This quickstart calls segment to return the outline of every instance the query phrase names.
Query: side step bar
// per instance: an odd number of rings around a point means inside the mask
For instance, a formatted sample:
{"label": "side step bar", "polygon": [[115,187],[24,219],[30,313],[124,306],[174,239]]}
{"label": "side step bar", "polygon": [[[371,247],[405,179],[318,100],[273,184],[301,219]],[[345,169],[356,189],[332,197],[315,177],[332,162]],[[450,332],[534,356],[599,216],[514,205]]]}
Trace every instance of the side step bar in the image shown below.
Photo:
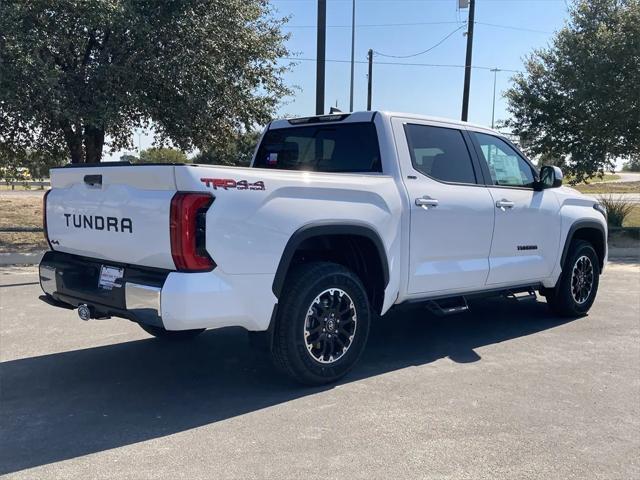
{"label": "side step bar", "polygon": [[[465,312],[469,310],[469,306],[467,300],[467,296],[455,296],[426,301],[426,306],[431,312],[438,316],[443,316]],[[509,290],[503,290],[502,294],[506,299],[518,302],[538,299],[534,288],[531,286],[525,288]],[[481,296],[482,297],[489,295],[473,295],[470,296],[474,298]],[[494,296],[496,293],[501,294],[495,291]]]}
{"label": "side step bar", "polygon": [[517,292],[509,291],[505,292],[504,297],[510,300],[514,300],[520,302],[520,301],[535,300],[537,299],[537,295],[535,291],[531,288],[525,291],[515,291]]}
{"label": "side step bar", "polygon": [[431,312],[438,316],[443,316],[465,312],[470,309],[464,296],[460,296],[458,297],[445,298],[443,299],[428,301],[426,305]]}

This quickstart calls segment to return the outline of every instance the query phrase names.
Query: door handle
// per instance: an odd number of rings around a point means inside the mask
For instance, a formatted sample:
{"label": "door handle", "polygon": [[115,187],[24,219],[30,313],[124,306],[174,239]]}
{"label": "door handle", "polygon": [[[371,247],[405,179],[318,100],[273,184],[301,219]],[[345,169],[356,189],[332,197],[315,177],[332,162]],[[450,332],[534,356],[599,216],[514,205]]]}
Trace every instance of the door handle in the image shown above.
{"label": "door handle", "polygon": [[426,210],[433,207],[437,207],[439,203],[437,199],[434,199],[426,195],[422,197],[420,197],[415,199],[415,203],[416,205],[421,207]]}
{"label": "door handle", "polygon": [[505,211],[514,207],[515,203],[506,199],[502,199],[496,202],[496,208],[503,210],[501,211]]}

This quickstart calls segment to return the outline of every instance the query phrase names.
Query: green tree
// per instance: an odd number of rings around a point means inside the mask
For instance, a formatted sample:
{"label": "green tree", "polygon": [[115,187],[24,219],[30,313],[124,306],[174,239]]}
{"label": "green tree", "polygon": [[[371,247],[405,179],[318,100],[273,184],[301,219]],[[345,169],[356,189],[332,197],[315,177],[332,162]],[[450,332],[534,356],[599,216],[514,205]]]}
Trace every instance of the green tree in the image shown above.
{"label": "green tree", "polygon": [[132,149],[132,129],[152,125],[160,145],[172,144],[184,151],[223,144],[239,129],[268,122],[280,100],[291,92],[281,80],[288,67],[278,63],[278,59],[289,55],[281,28],[286,19],[277,18],[267,0],[155,0],[139,1],[117,0],[2,0],[0,4],[0,142],[11,147],[39,151],[66,149],[73,163],[100,161],[106,138],[112,149]]}
{"label": "green tree", "polygon": [[632,156],[628,161],[623,164],[623,168],[622,169],[623,171],[636,172],[640,172],[640,155],[636,156]]}
{"label": "green tree", "polygon": [[613,169],[616,157],[640,154],[640,35],[640,0],[579,0],[573,4],[567,25],[556,34],[548,48],[535,51],[526,60],[526,73],[514,76],[514,86],[505,93],[511,118],[507,123],[514,133],[522,138],[525,149],[530,155],[543,155],[548,158],[563,159],[569,174],[578,182]]}
{"label": "green tree", "polygon": [[186,163],[188,160],[186,154],[180,150],[171,148],[155,147],[154,147],[141,151],[138,159],[134,160],[143,163]]}
{"label": "green tree", "polygon": [[37,180],[41,180],[49,177],[51,168],[63,166],[67,161],[65,156],[61,151],[56,155],[52,155],[45,152],[35,151],[30,151],[25,153],[24,157],[22,159],[22,165],[28,169],[32,179]]}
{"label": "green tree", "polygon": [[124,162],[134,163],[139,161],[139,158],[134,155],[130,154],[123,154],[122,156],[121,154],[119,161]]}
{"label": "green tree", "polygon": [[249,166],[250,163],[261,134],[259,131],[252,130],[247,132],[238,132],[224,144],[219,144],[208,149],[196,155],[192,160],[195,163],[213,164],[239,166]]}

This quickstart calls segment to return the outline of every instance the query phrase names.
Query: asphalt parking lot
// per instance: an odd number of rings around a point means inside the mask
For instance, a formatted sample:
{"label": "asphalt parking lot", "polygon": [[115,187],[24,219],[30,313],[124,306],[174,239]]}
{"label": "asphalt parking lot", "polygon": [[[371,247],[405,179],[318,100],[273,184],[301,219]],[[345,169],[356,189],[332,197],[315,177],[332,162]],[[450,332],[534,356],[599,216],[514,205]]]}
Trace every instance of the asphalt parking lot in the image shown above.
{"label": "asphalt parking lot", "polygon": [[595,306],[587,317],[568,321],[550,316],[543,301],[517,304],[502,300],[477,302],[470,313],[440,319],[417,309],[395,313],[375,323],[367,352],[356,370],[338,385],[314,389],[298,387],[276,373],[265,355],[251,349],[243,330],[229,329],[207,332],[191,343],[167,345],[147,336],[139,327],[125,320],[81,322],[74,312],[51,308],[36,299],[40,293],[34,268],[5,268],[0,271],[0,472],[11,478],[172,478],[251,479],[255,478],[444,479],[640,479],[640,265],[621,262],[608,265]]}

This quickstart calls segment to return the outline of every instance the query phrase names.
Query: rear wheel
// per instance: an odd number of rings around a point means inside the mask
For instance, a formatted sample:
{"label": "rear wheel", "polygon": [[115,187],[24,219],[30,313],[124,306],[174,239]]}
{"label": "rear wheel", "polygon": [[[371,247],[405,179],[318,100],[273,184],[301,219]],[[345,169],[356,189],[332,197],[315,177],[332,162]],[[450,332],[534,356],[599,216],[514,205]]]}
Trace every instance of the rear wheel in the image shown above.
{"label": "rear wheel", "polygon": [[301,265],[292,272],[287,281],[281,297],[275,328],[272,352],[276,366],[299,382],[312,385],[319,385],[335,381],[352,369],[364,350],[369,333],[371,312],[366,292],[359,278],[344,266],[328,262],[318,262]]}
{"label": "rear wheel", "polygon": [[595,300],[599,283],[600,270],[598,256],[590,243],[583,240],[577,240],[572,242],[564,264],[562,273],[555,287],[545,292],[548,305],[553,312],[559,315],[567,317],[578,317],[587,313]]}
{"label": "rear wheel", "polygon": [[142,329],[151,335],[157,338],[165,340],[174,341],[180,341],[192,339],[201,333],[206,329],[195,329],[189,330],[171,331],[167,330],[162,327],[152,326],[151,325],[139,324]]}

